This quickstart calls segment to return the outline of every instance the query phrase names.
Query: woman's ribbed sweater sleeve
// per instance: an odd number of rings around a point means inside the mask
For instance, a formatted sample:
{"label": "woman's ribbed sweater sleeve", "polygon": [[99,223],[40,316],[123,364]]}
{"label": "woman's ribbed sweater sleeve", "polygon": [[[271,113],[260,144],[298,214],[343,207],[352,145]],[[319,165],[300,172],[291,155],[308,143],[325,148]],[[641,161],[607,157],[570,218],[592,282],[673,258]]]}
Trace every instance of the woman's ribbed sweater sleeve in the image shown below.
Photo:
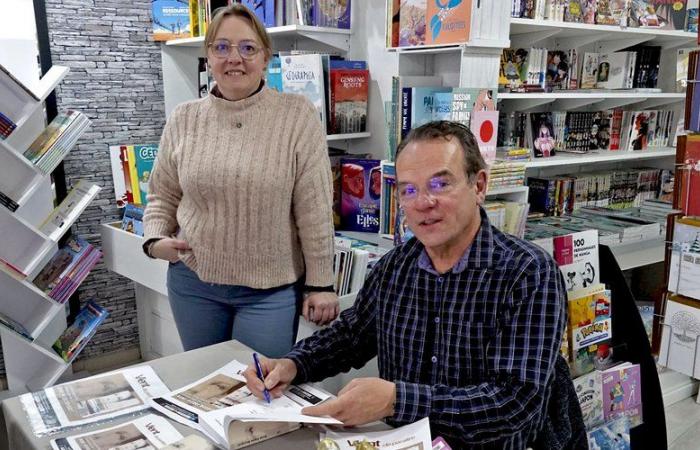
{"label": "woman's ribbed sweater sleeve", "polygon": [[332,213],[332,180],[326,139],[316,110],[306,99],[301,107],[299,121],[300,131],[295,150],[296,160],[296,170],[293,197],[293,213],[304,258],[306,285],[313,286],[327,286],[333,284],[333,237],[334,233]]}
{"label": "woman's ribbed sweater sleeve", "polygon": [[179,123],[184,115],[178,113],[179,108],[172,113],[165,126],[160,141],[158,154],[155,161],[153,171],[149,179],[149,189],[147,197],[148,202],[144,215],[144,239],[169,237],[173,235],[177,228],[177,209],[182,197],[182,190],[180,185],[177,165],[174,160],[173,151],[177,136],[177,132],[184,124]]}

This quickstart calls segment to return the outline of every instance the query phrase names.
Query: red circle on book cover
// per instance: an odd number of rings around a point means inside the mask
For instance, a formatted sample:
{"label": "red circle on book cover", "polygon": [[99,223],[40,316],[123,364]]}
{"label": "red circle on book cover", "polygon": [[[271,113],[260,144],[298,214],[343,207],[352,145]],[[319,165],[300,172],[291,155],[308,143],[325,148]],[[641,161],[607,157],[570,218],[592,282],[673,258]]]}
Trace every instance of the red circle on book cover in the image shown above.
{"label": "red circle on book cover", "polygon": [[486,121],[482,123],[479,131],[481,140],[483,142],[488,142],[492,139],[494,130],[493,125],[490,121]]}

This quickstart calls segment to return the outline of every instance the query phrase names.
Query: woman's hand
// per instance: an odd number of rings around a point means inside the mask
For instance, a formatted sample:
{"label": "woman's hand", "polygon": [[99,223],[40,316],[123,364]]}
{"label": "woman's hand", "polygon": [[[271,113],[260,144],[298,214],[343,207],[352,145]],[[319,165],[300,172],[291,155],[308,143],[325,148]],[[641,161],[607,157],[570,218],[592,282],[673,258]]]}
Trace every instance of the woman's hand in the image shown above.
{"label": "woman's hand", "polygon": [[318,325],[325,325],[333,321],[339,313],[339,301],[337,295],[331,292],[310,292],[305,295],[302,314],[305,319]]}
{"label": "woman's hand", "polygon": [[150,250],[150,255],[155,258],[166,260],[172,263],[179,261],[178,252],[191,250],[191,249],[186,241],[172,238],[163,238],[152,244]]}

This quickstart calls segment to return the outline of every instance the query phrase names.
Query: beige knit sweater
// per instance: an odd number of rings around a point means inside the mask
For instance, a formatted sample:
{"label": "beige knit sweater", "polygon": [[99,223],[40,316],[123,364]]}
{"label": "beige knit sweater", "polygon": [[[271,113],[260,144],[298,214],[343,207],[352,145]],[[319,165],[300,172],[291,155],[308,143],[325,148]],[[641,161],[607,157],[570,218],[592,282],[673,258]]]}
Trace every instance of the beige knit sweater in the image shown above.
{"label": "beige knit sweater", "polygon": [[306,285],[324,286],[333,285],[333,241],[331,173],[326,141],[317,112],[309,101],[298,95],[282,94],[266,88],[241,101],[230,101],[210,95],[204,99],[183,103],[172,112],[162,134],[159,151],[149,185],[148,203],[144,217],[145,238],[176,236],[186,240],[193,250],[180,254],[180,259],[205,282],[246,286],[256,288],[270,288],[294,282],[306,273]]}

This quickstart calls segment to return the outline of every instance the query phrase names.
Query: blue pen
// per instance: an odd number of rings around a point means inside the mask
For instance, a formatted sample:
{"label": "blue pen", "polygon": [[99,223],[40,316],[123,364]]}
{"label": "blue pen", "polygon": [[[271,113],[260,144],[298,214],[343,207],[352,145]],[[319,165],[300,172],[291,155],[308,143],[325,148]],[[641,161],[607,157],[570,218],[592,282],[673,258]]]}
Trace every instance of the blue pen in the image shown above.
{"label": "blue pen", "polygon": [[[264,382],[264,377],[261,364],[260,363],[258,358],[257,353],[253,353],[253,357],[256,368],[257,375],[260,380]],[[265,387],[263,391],[263,394],[265,399],[267,403],[271,403],[270,393],[269,392],[267,388]]]}

